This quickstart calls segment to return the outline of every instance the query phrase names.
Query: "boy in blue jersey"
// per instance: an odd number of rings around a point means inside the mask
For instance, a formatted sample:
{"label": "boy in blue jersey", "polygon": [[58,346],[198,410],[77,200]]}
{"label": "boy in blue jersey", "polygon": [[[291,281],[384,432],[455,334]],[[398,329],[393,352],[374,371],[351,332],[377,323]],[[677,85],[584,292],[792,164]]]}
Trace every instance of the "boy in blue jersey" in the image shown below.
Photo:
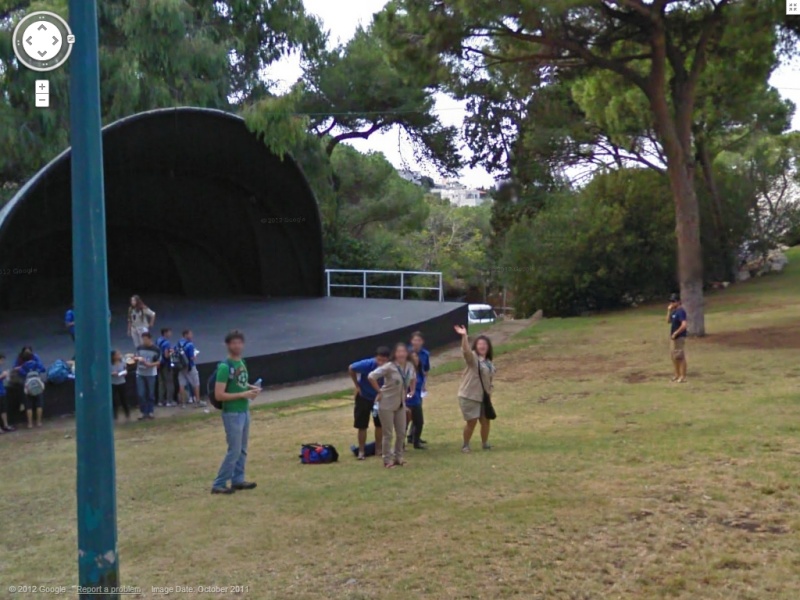
{"label": "boy in blue jersey", "polygon": [[5,383],[9,375],[8,371],[4,371],[3,367],[6,358],[4,354],[0,354],[0,434],[15,431],[15,428],[9,425],[7,414],[8,410],[7,401],[7,396],[5,388]]}
{"label": "boy in blue jersey", "polygon": [[[421,386],[419,393],[419,413],[418,418],[420,422],[424,422],[422,411],[422,399],[427,392],[426,385],[428,374],[430,370],[430,354],[428,350],[424,348],[425,339],[421,331],[415,331],[411,336],[409,349],[419,357],[419,374],[417,378],[418,386]],[[415,442],[414,429],[413,421],[407,437],[407,443]],[[428,442],[421,439],[416,439],[415,447]]]}
{"label": "boy in blue jersey", "polygon": [[158,368],[158,404],[161,406],[175,406],[174,398],[175,394],[174,385],[174,375],[170,359],[171,349],[170,341],[172,333],[171,328],[162,328],[160,337],[156,340],[156,344],[161,354],[160,364]]}
{"label": "boy in blue jersey", "polygon": [[[388,362],[391,354],[390,348],[382,346],[377,349],[375,357],[362,360],[352,363],[347,369],[355,387],[354,426],[358,431],[357,437],[358,441],[358,460],[365,460],[365,447],[370,418],[377,393],[368,378],[369,373]],[[379,417],[373,417],[375,433],[376,456],[382,456],[382,429]],[[382,385],[381,381],[377,382]]]}
{"label": "boy in blue jersey", "polygon": [[[188,367],[179,371],[178,375],[180,402],[182,407],[190,403],[197,401],[199,406],[204,406],[205,402],[200,402],[200,386],[199,373],[196,366],[196,357],[197,351],[193,341],[193,335],[192,331],[187,329],[183,331],[183,337],[177,344],[182,347],[188,361]],[[187,398],[187,386],[191,391],[192,396]]]}

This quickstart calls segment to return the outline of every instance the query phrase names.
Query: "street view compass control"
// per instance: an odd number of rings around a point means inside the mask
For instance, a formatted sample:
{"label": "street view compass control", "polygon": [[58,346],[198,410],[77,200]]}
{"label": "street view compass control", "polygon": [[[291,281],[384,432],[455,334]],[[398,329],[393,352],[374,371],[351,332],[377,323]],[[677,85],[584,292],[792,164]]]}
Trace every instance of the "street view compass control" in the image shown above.
{"label": "street view compass control", "polygon": [[34,71],[45,72],[59,68],[67,61],[72,50],[75,39],[67,22],[57,14],[46,11],[38,11],[26,15],[16,26],[13,36],[13,47],[17,58],[26,67]]}

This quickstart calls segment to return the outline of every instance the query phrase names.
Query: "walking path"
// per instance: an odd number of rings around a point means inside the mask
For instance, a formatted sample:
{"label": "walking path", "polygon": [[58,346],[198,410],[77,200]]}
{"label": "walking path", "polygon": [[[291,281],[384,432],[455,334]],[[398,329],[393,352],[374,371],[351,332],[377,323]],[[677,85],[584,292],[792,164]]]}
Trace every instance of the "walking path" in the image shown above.
{"label": "walking path", "polygon": [[[346,373],[297,383],[266,388],[253,402],[255,406],[327,394],[336,394],[352,387],[352,381]],[[499,321],[482,332],[490,336],[494,345],[502,344],[536,320],[536,315],[533,319]],[[460,345],[454,344],[431,353],[431,362],[433,367],[444,364],[461,358]],[[202,408],[193,406],[193,408],[183,409],[172,407],[157,407],[156,416],[160,419],[194,414],[199,410],[209,413],[216,410],[209,406]],[[59,429],[75,430],[75,421],[73,417],[68,416],[63,418],[44,421],[43,430]],[[15,434],[28,432],[23,426]],[[137,414],[134,408],[132,414]]]}

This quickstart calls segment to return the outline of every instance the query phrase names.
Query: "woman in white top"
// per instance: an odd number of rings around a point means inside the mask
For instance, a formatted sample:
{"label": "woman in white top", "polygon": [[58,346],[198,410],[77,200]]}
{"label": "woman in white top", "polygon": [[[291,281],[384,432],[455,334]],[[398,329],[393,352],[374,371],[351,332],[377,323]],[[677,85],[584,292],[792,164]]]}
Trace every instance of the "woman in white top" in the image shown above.
{"label": "woman in white top", "polygon": [[134,349],[142,345],[142,334],[149,331],[155,324],[156,313],[147,306],[138,295],[133,295],[130,300],[130,305],[128,311],[128,317],[127,334],[133,339]]}
{"label": "woman in white top", "polygon": [[[413,366],[408,360],[408,350],[405,343],[401,342],[395,345],[390,361],[371,372],[368,376],[370,383],[378,393],[376,401],[379,407],[379,414],[383,430],[383,459],[385,467],[390,468],[405,465],[403,456],[406,426],[406,419],[405,400],[415,388],[416,375]],[[379,379],[383,379],[383,386],[378,384]],[[394,434],[394,447],[391,443]]]}

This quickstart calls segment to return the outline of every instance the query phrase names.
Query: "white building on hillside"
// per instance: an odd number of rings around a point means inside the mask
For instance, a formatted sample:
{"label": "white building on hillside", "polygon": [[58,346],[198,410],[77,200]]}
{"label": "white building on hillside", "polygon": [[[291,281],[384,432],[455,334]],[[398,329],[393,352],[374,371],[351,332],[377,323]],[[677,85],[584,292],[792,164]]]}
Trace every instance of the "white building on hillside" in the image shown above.
{"label": "white building on hillside", "polygon": [[456,206],[461,206],[476,207],[489,200],[488,194],[484,191],[470,188],[456,181],[449,180],[437,185],[430,193],[438,195],[442,198],[447,200],[452,204]]}
{"label": "white building on hillside", "polygon": [[417,185],[422,185],[423,181],[423,174],[419,172],[406,169],[403,169],[398,171],[399,176],[404,179]]}

